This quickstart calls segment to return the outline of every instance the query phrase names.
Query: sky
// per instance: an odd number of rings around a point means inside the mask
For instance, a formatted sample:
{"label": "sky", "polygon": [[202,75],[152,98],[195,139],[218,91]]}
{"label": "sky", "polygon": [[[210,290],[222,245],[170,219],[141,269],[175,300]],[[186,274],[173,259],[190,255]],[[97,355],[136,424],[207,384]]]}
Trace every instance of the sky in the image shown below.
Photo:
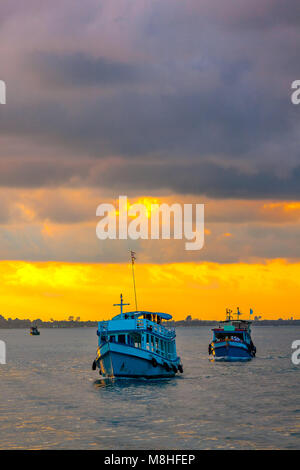
{"label": "sky", "polygon": [[[265,318],[300,318],[300,304],[297,300],[297,280],[300,276],[300,197],[300,161],[299,156],[300,108],[291,103],[291,83],[299,78],[300,1],[262,0],[201,0],[109,0],[62,0],[58,2],[2,0],[0,6],[0,79],[6,82],[8,103],[0,107],[0,299],[4,316],[24,318],[66,318],[71,315],[87,319],[108,318],[121,291],[132,304],[133,299],[128,252],[130,247],[137,251],[137,271],[140,308],[168,311],[178,319],[191,315],[202,319],[222,318],[227,307],[248,312],[250,308]],[[127,195],[130,202],[152,202],[205,204],[205,244],[202,250],[187,253],[183,241],[173,240],[100,241],[96,236],[96,207],[102,203],[115,203],[120,195]]]}

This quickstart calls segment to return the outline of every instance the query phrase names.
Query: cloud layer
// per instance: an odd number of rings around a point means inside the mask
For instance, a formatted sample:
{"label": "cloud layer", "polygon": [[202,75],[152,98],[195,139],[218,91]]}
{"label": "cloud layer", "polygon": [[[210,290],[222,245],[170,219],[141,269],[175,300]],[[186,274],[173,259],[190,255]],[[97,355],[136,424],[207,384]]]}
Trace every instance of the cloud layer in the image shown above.
{"label": "cloud layer", "polygon": [[[192,178],[190,191],[214,196],[250,197],[296,197],[299,180],[299,112],[290,102],[290,83],[298,77],[299,5],[294,0],[284,7],[280,1],[239,2],[239,7],[231,0],[223,2],[182,2],[174,0],[162,2],[101,2],[88,0],[84,7],[77,1],[62,1],[59,8],[29,0],[24,10],[15,2],[1,2],[2,27],[0,37],[3,54],[1,69],[8,86],[8,106],[0,112],[0,135],[8,140],[22,137],[26,146],[35,143],[34,156],[40,160],[31,180],[24,174],[24,185],[44,184],[51,184],[51,161],[59,156],[57,183],[69,183],[70,173],[84,181],[86,177],[83,167],[78,175],[78,159],[119,157],[122,162],[120,169],[106,175],[106,183],[116,182],[125,188],[133,182],[123,180],[123,165],[138,159],[135,177],[147,182],[147,186],[168,185],[166,174],[171,171],[171,186],[174,191],[185,193],[189,190],[185,181]],[[7,184],[23,184],[16,167],[17,176],[8,178]],[[7,159],[7,147],[3,145],[0,158]]]}
{"label": "cloud layer", "polygon": [[[291,83],[299,78],[300,8],[298,0],[291,0],[288,5],[279,0],[224,0],[191,0],[137,1],[127,0],[103,2],[96,0],[63,0],[58,3],[29,0],[21,6],[18,0],[2,0],[0,7],[1,78],[7,82],[7,104],[0,107],[0,187],[20,191],[14,195],[14,207],[21,203],[35,214],[30,222],[7,201],[1,209],[3,248],[1,257],[44,259],[62,258],[64,241],[62,226],[76,225],[77,249],[73,249],[73,260],[97,259],[96,239],[92,244],[94,248],[79,255],[78,247],[88,232],[90,240],[95,235],[91,224],[96,210],[87,194],[98,192],[106,199],[125,193],[136,197],[152,194],[173,196],[180,202],[185,197],[222,202],[236,200],[236,214],[244,213],[244,221],[235,222],[235,236],[222,238],[222,233],[232,233],[231,217],[210,228],[212,233],[205,257],[223,261],[256,257],[299,257],[296,241],[299,233],[298,221],[280,209],[262,210],[264,203],[299,201],[300,175],[299,143],[300,131],[300,108],[291,104]],[[78,199],[65,201],[52,206],[56,194],[64,190],[81,191],[83,203]],[[222,209],[212,214],[207,210],[208,220],[222,218]],[[271,217],[280,219],[279,225],[271,230],[268,224]],[[32,200],[22,198],[27,189],[35,192]],[[35,191],[49,191],[46,216],[44,195]],[[247,201],[259,204],[254,211]],[[290,224],[283,233],[283,219]],[[174,249],[164,251],[172,259]],[[245,219],[252,225],[245,228]],[[20,223],[25,227],[21,236]],[[65,227],[65,239],[70,236]]]}

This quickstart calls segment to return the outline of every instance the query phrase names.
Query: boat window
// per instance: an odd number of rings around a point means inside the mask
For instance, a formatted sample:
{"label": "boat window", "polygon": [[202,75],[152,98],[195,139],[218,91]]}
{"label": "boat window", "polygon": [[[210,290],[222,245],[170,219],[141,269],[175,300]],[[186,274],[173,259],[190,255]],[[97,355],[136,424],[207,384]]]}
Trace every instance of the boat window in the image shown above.
{"label": "boat window", "polygon": [[134,342],[134,346],[137,348],[141,348],[141,336],[139,335],[135,335]]}
{"label": "boat window", "polygon": [[132,336],[130,335],[128,335],[128,344],[132,346],[134,346],[134,340]]}
{"label": "boat window", "polygon": [[109,339],[111,343],[112,342],[115,342],[115,336],[113,335],[111,335]]}
{"label": "boat window", "polygon": [[215,332],[215,339],[218,341],[222,341],[226,339],[226,338],[234,340],[235,339],[243,340],[243,333],[239,333],[239,332],[234,331],[232,332]]}
{"label": "boat window", "polygon": [[124,344],[126,343],[126,339],[124,334],[120,334],[122,335],[118,335],[118,342]]}

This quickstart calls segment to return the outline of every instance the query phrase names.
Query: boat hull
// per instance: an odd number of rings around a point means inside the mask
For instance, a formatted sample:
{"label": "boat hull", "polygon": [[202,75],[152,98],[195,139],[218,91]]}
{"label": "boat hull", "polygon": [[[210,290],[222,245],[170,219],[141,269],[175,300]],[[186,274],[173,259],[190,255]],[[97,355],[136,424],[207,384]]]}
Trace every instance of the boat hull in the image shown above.
{"label": "boat hull", "polygon": [[166,378],[175,376],[175,370],[167,370],[157,356],[156,365],[155,367],[151,361],[154,356],[146,351],[125,345],[111,343],[107,343],[99,347],[98,357],[96,361],[96,365],[100,370],[101,375],[105,377],[145,378]]}
{"label": "boat hull", "polygon": [[234,362],[235,361],[247,361],[251,360],[254,356],[249,350],[246,344],[242,343],[236,343],[230,342],[227,344],[223,342],[219,344],[214,343],[212,349],[213,360]]}

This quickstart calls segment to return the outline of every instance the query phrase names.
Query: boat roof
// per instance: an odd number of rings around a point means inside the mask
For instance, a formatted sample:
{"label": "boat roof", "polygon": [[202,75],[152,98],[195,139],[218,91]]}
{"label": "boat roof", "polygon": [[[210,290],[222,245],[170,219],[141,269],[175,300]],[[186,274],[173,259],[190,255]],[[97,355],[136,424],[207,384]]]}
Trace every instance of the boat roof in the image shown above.
{"label": "boat roof", "polygon": [[227,319],[223,321],[218,322],[221,324],[222,323],[252,323],[252,321],[251,320],[237,319]]}
{"label": "boat roof", "polygon": [[160,312],[141,311],[133,311],[131,312],[123,312],[123,314],[120,314],[112,318],[114,318],[114,319],[123,317],[125,315],[129,315],[132,317],[139,317],[146,314],[155,315],[156,315],[161,318],[166,320],[170,320],[172,319],[172,315],[166,313]]}
{"label": "boat roof", "polygon": [[227,334],[227,333],[242,332],[246,331],[245,328],[239,328],[232,330],[225,330],[222,328],[213,328],[212,331],[223,332]]}
{"label": "boat roof", "polygon": [[243,320],[228,320],[224,321],[220,321],[219,324],[219,328],[227,327],[231,325],[237,328],[242,328],[244,329],[250,327],[251,323],[252,323],[251,321]]}
{"label": "boat roof", "polygon": [[230,331],[234,332],[235,331],[250,331],[250,327],[252,322],[248,320],[228,320],[227,318],[227,320],[219,322],[219,326],[211,330],[221,332],[226,332],[226,333]]}

